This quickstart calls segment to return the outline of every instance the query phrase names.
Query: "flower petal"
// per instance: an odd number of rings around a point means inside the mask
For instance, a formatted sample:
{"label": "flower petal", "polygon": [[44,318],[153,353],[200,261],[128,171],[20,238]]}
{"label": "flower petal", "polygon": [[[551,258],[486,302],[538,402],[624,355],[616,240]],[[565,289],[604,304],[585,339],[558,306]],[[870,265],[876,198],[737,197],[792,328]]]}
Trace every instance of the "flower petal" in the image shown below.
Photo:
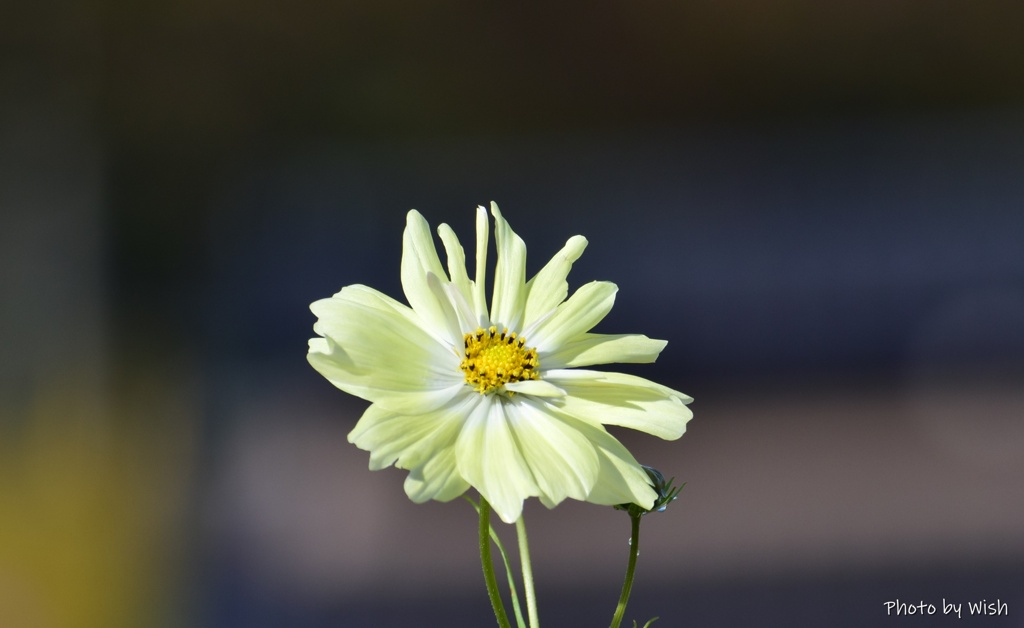
{"label": "flower petal", "polygon": [[539,490],[516,442],[508,423],[501,400],[492,395],[483,395],[482,401],[469,416],[456,444],[456,451],[458,471],[492,506],[494,510],[505,523],[513,523],[520,517],[524,499],[539,494]]}
{"label": "flower petal", "polygon": [[521,333],[537,348],[539,353],[555,352],[559,347],[588,331],[604,318],[613,306],[617,287],[614,283],[593,281],[582,286],[566,301],[557,307],[551,315],[542,318]]}
{"label": "flower petal", "polygon": [[476,240],[475,263],[476,261],[474,288],[472,303],[475,311],[484,315],[478,326],[482,328],[488,326],[487,308],[485,292],[486,284],[487,256],[489,229],[487,211],[483,206],[478,206],[476,220]]}
{"label": "flower petal", "polygon": [[[308,362],[331,383],[341,390],[379,405],[391,411],[409,413],[430,411],[444,405],[465,388],[465,383],[461,379],[450,384],[440,380],[430,381],[423,377],[418,381],[409,379],[397,370],[389,373],[366,367],[330,338],[313,338],[309,342]],[[428,389],[428,385],[437,387]]]}
{"label": "flower petal", "polygon": [[440,377],[449,383],[455,376],[452,370],[457,368],[459,357],[451,346],[442,344],[418,323],[419,318],[410,308],[371,288],[359,284],[344,288],[330,298],[318,300],[310,305],[310,311],[319,318],[314,325],[315,332],[344,346],[344,350],[361,367],[392,371],[381,375],[405,375],[409,380],[429,381],[434,377]]}
{"label": "flower petal", "polygon": [[444,325],[443,334],[440,329],[432,329],[442,342],[447,341],[450,346],[461,346],[463,339],[460,317],[457,311],[461,307],[458,302],[453,303],[452,297],[460,293],[456,290],[452,290],[450,282],[444,281],[433,273],[426,273],[426,284],[436,303],[436,307],[441,316],[441,321]]}
{"label": "flower petal", "polygon": [[416,324],[417,317],[409,308],[370,288],[363,286],[349,286],[330,298],[316,301],[309,307],[318,318],[313,330],[326,338],[311,340],[307,358],[316,369],[342,390],[397,411],[405,407],[421,412],[430,410],[451,398],[463,380],[458,370],[459,356],[451,349],[443,346]]}
{"label": "flower petal", "polygon": [[497,260],[495,270],[495,279],[490,317],[493,324],[514,330],[520,328],[523,318],[523,311],[526,299],[525,278],[526,250],[525,243],[511,228],[502,216],[496,204],[492,202],[491,211],[495,221],[495,235],[497,254]]}
{"label": "flower petal", "polygon": [[399,414],[387,410],[376,404],[371,404],[363,414],[355,427],[348,435],[347,440],[360,448],[370,452],[369,466],[370,470],[379,470],[394,464],[405,451],[414,446],[425,436],[431,434],[436,428],[422,415]]}
{"label": "flower petal", "polygon": [[423,464],[412,469],[404,482],[404,489],[411,500],[416,503],[422,503],[432,499],[444,502],[452,500],[465,492],[471,486],[458,472],[456,461],[456,450],[454,444],[434,453],[432,457]]}
{"label": "flower petal", "polygon": [[566,280],[573,263],[581,256],[588,243],[585,237],[577,235],[569,239],[564,246],[527,284],[527,296],[524,313],[524,325],[528,325],[556,307],[565,300],[568,294],[568,284]]}
{"label": "flower petal", "polygon": [[[347,304],[380,311],[378,315],[391,321],[398,317],[422,332],[416,338],[433,340],[432,335],[422,324],[422,320],[411,308],[372,288],[358,283],[343,288],[337,293],[325,299],[321,299],[311,304],[310,309],[319,319],[314,325],[314,331],[324,336],[339,335],[331,333],[336,324],[344,325],[346,317],[337,310]],[[434,345],[445,346],[435,340]],[[375,322],[369,330],[375,328],[377,323]]]}
{"label": "flower petal", "polygon": [[[615,505],[625,503],[636,503],[648,509],[652,506],[657,496],[645,471],[624,446],[601,426],[590,421],[575,419],[559,412],[560,408],[552,410],[548,408],[549,412],[560,417],[564,424],[586,440],[596,455],[598,466],[596,478],[585,498],[587,502],[603,505]],[[549,507],[555,506],[545,494],[540,494],[541,500]]]}
{"label": "flower petal", "polygon": [[585,501],[600,505],[636,504],[648,510],[652,507],[657,496],[646,473],[626,448],[617,440],[605,431],[601,430],[589,436],[596,447],[600,464],[597,480]]}
{"label": "flower petal", "polygon": [[616,425],[638,430],[669,440],[679,438],[685,431],[686,424],[692,417],[692,412],[684,405],[692,402],[692,398],[677,391],[642,378],[620,373],[579,370],[556,370],[545,372],[545,380],[567,391],[567,396],[562,400],[561,410],[570,415],[608,425]]}
{"label": "flower petal", "polygon": [[653,363],[667,344],[667,341],[651,339],[646,336],[633,334],[612,335],[585,333],[555,349],[552,353],[540,355],[543,364],[546,368],[553,369],[615,363]]}
{"label": "flower petal", "polygon": [[413,501],[419,503],[432,499],[447,501],[463,493],[470,485],[458,474],[455,463],[455,443],[462,426],[464,408],[476,400],[469,394],[429,414],[407,415],[391,412],[375,404],[368,408],[348,436],[348,440],[362,449],[370,451],[370,470],[377,470],[393,464],[397,467],[411,469],[405,481],[405,490]]}
{"label": "flower petal", "polygon": [[448,272],[452,282],[469,298],[471,292],[470,288],[472,283],[468,276],[465,263],[465,252],[457,236],[448,224],[442,222],[437,229],[438,234],[442,241],[446,252]]}
{"label": "flower petal", "polygon": [[469,278],[466,267],[465,252],[453,230],[446,223],[438,226],[438,232],[445,247],[449,274],[452,283],[446,287],[451,291],[456,291],[459,297],[450,296],[457,312],[469,311],[473,312],[472,318],[464,329],[472,330],[483,326],[487,318],[487,310],[477,311],[474,304],[475,294],[474,282]]}
{"label": "flower petal", "polygon": [[594,444],[576,426],[577,420],[557,413],[549,406],[518,398],[505,403],[505,412],[514,435],[515,441],[522,452],[543,500],[548,507],[553,507],[568,497],[583,501],[596,483],[600,464]]}
{"label": "flower petal", "polygon": [[448,279],[437,254],[428,223],[419,212],[412,210],[407,214],[407,225],[403,235],[403,252],[401,264],[401,278],[404,293],[410,305],[425,323],[425,327],[449,345],[455,346],[461,342],[457,327],[457,322],[453,317],[451,304],[444,295],[431,285],[430,275],[433,275],[436,283],[447,283]]}
{"label": "flower petal", "polygon": [[559,398],[565,396],[565,391],[555,386],[549,382],[541,380],[524,380],[517,382],[511,382],[504,385],[504,388],[509,391],[539,397],[554,397]]}
{"label": "flower petal", "polygon": [[364,413],[348,436],[348,441],[370,452],[370,470],[378,470],[393,464],[399,468],[411,469],[422,465],[438,450],[453,446],[462,427],[464,410],[474,399],[470,394],[463,394],[435,411],[419,414],[404,414],[392,412],[376,404],[371,405]]}
{"label": "flower petal", "polygon": [[475,312],[473,307],[458,288],[452,284],[446,284],[442,286],[453,307],[453,312],[458,322],[459,330],[473,331],[486,325],[486,312],[479,314]]}

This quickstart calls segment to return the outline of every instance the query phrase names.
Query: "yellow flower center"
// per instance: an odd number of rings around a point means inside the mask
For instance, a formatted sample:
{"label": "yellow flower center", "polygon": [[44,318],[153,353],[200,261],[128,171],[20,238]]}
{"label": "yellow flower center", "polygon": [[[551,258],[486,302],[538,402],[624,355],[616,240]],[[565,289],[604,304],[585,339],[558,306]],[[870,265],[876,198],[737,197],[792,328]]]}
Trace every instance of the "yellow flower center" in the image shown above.
{"label": "yellow flower center", "polygon": [[479,329],[474,333],[464,334],[465,351],[460,367],[465,375],[465,381],[482,394],[491,392],[510,382],[539,379],[538,369],[539,363],[536,349],[525,347],[525,339],[505,329],[499,334],[496,326],[492,326],[487,330]]}

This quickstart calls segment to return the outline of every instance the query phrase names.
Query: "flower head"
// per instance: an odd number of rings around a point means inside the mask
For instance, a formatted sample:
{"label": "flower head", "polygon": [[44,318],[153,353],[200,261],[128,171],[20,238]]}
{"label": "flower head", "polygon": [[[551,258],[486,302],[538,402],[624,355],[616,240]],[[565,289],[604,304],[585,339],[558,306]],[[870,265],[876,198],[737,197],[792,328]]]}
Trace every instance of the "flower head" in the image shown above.
{"label": "flower head", "polygon": [[310,306],[317,319],[308,352],[309,363],[339,389],[372,402],[347,439],[370,453],[370,469],[392,466],[409,470],[404,489],[413,501],[450,500],[474,486],[506,523],[519,519],[525,498],[537,496],[549,509],[567,498],[605,505],[634,504],[650,509],[658,497],[645,470],[603,426],[616,425],[637,429],[665,439],[678,439],[691,415],[688,396],[637,376],[576,368],[618,362],[653,362],[667,343],[640,335],[608,335],[589,332],[612,308],[617,287],[609,282],[590,282],[568,297],[567,274],[588,243],[582,236],[574,236],[533,278],[525,279],[526,247],[492,202],[497,259],[489,308],[485,291],[489,224],[485,208],[477,210],[474,278],[468,276],[464,250],[452,230],[444,223],[437,229],[447,255],[447,271],[441,264],[426,220],[414,210],[408,213],[400,275],[408,306],[364,285],[352,285]]}

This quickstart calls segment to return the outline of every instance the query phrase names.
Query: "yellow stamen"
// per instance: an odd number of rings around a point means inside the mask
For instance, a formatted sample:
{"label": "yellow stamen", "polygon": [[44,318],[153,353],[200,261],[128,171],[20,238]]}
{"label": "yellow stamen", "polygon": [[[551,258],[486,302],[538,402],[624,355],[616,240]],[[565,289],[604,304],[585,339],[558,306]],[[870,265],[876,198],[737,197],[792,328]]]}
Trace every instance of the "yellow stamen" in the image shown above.
{"label": "yellow stamen", "polygon": [[539,379],[539,363],[536,349],[525,347],[525,339],[505,329],[499,334],[495,325],[486,330],[482,329],[464,335],[464,345],[463,359],[460,366],[465,375],[465,381],[482,394],[494,391],[507,383]]}

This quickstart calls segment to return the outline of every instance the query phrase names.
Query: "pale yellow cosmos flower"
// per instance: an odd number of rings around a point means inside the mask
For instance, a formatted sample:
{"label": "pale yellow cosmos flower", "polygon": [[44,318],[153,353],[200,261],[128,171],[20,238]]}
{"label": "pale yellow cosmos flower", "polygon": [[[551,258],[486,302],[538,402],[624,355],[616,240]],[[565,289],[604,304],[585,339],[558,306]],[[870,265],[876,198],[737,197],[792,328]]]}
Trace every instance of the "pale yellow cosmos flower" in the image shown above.
{"label": "pale yellow cosmos flower", "polygon": [[492,202],[497,257],[492,298],[488,309],[485,291],[489,223],[486,209],[477,208],[475,277],[468,276],[464,249],[446,223],[437,228],[447,255],[447,271],[441,264],[426,220],[415,209],[408,214],[400,276],[409,307],[369,287],[355,284],[310,305],[317,320],[307,356],[311,365],[339,389],[372,402],[347,439],[370,453],[370,469],[392,466],[409,470],[404,489],[414,502],[451,500],[474,486],[507,524],[519,519],[525,499],[536,496],[550,509],[567,498],[607,505],[634,503],[649,509],[657,496],[646,473],[624,446],[605,430],[604,425],[625,426],[666,439],[680,438],[692,414],[686,405],[692,398],[666,387],[632,375],[576,368],[600,364],[653,362],[667,343],[640,335],[608,335],[589,332],[611,310],[618,287],[609,282],[590,282],[568,297],[567,274],[588,243],[582,236],[574,236],[532,279],[525,279],[526,247]]}

